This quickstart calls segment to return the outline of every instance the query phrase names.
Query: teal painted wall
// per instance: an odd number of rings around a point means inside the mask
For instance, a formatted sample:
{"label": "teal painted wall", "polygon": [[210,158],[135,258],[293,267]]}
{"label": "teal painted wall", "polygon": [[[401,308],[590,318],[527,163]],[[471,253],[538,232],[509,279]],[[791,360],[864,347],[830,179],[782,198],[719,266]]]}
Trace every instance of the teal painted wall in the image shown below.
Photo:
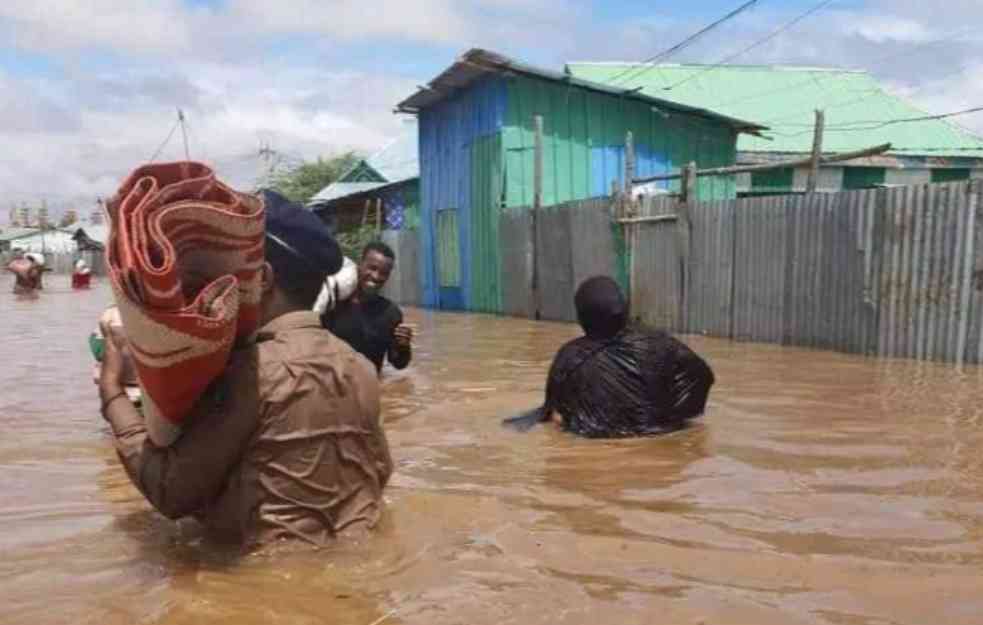
{"label": "teal painted wall", "polygon": [[[420,113],[420,271],[424,305],[487,312],[502,312],[501,275],[499,220],[502,209],[529,206],[533,202],[534,140],[534,114],[544,117],[543,205],[549,205],[608,195],[613,181],[623,182],[625,134],[633,131],[638,176],[668,173],[694,160],[700,168],[734,164],[736,157],[736,135],[729,126],[697,117],[661,111],[646,103],[534,78],[514,76],[489,78]],[[459,233],[460,287],[441,287],[437,279],[436,212],[455,208]],[[700,179],[697,190],[699,199],[725,199],[737,196],[733,178]],[[628,263],[619,240],[621,228],[612,228],[622,267]]]}

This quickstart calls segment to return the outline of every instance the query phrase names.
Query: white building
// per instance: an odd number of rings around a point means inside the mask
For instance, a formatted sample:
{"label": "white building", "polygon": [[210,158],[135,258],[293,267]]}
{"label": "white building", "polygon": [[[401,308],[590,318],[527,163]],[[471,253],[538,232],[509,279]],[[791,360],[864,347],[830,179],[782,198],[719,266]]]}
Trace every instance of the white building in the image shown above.
{"label": "white building", "polygon": [[16,250],[21,250],[25,252],[38,252],[47,254],[72,253],[77,252],[77,246],[73,238],[74,231],[65,229],[41,230],[37,228],[11,228],[0,231],[0,252],[6,252]]}

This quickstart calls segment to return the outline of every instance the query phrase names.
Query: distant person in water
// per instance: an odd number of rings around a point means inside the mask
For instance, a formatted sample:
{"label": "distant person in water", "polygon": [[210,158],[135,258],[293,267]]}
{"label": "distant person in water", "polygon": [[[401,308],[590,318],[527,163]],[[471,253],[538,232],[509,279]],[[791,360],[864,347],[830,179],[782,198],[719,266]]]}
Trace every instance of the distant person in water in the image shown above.
{"label": "distant person in water", "polygon": [[703,414],[714,376],[708,364],[684,344],[663,331],[653,331],[630,327],[628,323],[628,304],[617,283],[609,277],[599,276],[583,281],[575,295],[577,318],[586,335],[566,343],[556,355],[549,372],[544,405],[523,415],[507,420],[506,424],[524,430],[542,421],[552,421],[565,430],[587,437],[621,437],[659,434],[680,429],[689,420]]}
{"label": "distant person in water", "polygon": [[91,285],[91,270],[84,259],[79,259],[75,265],[75,269],[72,275],[72,289],[88,289]]}
{"label": "distant person in water", "polygon": [[365,246],[358,267],[358,281],[354,293],[346,300],[335,303],[333,308],[325,312],[321,318],[323,327],[342,339],[371,361],[380,373],[386,358],[395,369],[404,369],[411,362],[413,329],[403,323],[403,315],[399,307],[380,294],[390,276],[395,264],[395,254],[389,246],[381,242],[372,242]]}
{"label": "distant person in water", "polygon": [[14,294],[26,295],[35,293],[43,288],[42,280],[43,266],[44,262],[43,257],[37,254],[28,253],[18,255],[7,265],[6,269],[14,274],[15,280],[13,290]]}

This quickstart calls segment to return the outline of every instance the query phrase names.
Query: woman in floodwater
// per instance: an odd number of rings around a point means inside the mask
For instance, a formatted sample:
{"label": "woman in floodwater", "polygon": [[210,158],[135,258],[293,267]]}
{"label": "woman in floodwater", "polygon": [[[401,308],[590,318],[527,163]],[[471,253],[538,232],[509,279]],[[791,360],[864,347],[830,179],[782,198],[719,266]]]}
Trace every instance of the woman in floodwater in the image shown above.
{"label": "woman in floodwater", "polygon": [[550,368],[544,406],[505,422],[523,431],[542,421],[555,421],[565,430],[587,437],[621,437],[659,434],[679,429],[689,420],[703,413],[714,376],[708,364],[684,344],[663,331],[651,331],[629,326],[627,301],[616,282],[610,277],[598,276],[585,280],[574,295],[577,318],[586,335],[570,341],[559,350]]}

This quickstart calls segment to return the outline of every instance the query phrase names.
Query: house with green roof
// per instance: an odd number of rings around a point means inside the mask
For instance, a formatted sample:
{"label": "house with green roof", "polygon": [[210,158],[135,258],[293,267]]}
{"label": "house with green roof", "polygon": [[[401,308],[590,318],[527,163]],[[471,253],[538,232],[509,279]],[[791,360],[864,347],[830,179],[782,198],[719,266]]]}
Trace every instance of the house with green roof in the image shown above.
{"label": "house with green roof", "polygon": [[358,161],[336,181],[315,194],[308,203],[308,207],[315,212],[336,231],[343,231],[361,222],[366,206],[375,207],[377,202],[382,205],[384,228],[396,230],[414,226],[418,219],[419,189],[418,136],[415,120],[407,120],[407,127],[394,139],[369,157]]}
{"label": "house with green roof", "polygon": [[[567,63],[565,72],[572,77],[614,86],[743,119],[751,119],[769,128],[761,134],[740,134],[737,145],[737,163],[744,164],[774,162],[811,154],[815,109],[825,110],[824,153],[848,152],[888,142],[894,147],[886,154],[821,168],[818,190],[828,192],[885,185],[908,185],[983,177],[983,139],[949,119],[936,119],[903,99],[886,91],[868,72],[844,69],[774,66],[723,66],[594,62]],[[737,176],[737,193],[744,195],[803,192],[806,184],[806,168],[777,170]]]}

